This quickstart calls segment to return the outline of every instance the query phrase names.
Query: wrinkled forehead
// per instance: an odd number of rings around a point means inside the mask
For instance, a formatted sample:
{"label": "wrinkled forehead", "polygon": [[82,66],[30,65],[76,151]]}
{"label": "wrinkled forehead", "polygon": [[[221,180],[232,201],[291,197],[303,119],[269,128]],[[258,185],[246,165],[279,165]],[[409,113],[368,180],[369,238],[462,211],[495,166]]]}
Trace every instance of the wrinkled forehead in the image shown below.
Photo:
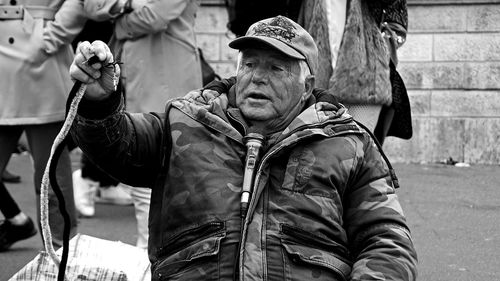
{"label": "wrinkled forehead", "polygon": [[259,46],[254,46],[240,50],[240,54],[242,59],[255,58],[269,59],[270,60],[279,61],[291,65],[299,62],[299,59],[294,58],[287,55],[273,48],[263,45]]}

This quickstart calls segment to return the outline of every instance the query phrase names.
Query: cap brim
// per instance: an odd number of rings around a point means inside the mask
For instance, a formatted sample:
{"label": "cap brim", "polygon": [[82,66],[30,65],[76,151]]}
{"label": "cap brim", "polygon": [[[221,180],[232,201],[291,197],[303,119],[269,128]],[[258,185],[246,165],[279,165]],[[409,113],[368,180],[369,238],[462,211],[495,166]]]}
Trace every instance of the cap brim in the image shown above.
{"label": "cap brim", "polygon": [[255,46],[255,43],[263,43],[268,46],[278,50],[286,55],[298,59],[304,59],[305,61],[306,57],[296,50],[285,43],[273,38],[262,36],[244,36],[236,39],[232,41],[228,44],[231,48],[239,50]]}

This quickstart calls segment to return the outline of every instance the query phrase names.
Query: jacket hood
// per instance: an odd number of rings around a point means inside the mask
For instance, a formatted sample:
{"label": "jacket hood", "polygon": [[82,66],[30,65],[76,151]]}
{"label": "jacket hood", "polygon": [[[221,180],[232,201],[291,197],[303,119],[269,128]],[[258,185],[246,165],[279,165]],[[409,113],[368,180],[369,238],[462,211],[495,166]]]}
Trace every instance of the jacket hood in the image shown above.
{"label": "jacket hood", "polygon": [[[313,93],[307,102],[303,111],[278,135],[281,135],[280,139],[294,132],[309,129],[318,129],[321,131],[323,127],[331,123],[347,123],[352,121],[352,116],[348,114],[346,107],[336,101],[334,97],[325,98],[325,96]],[[233,113],[239,111],[235,106],[234,92],[232,88],[227,95],[221,95],[208,104],[198,102],[194,100],[189,100],[182,98],[175,99],[172,103],[175,107],[182,111],[196,120],[219,131],[224,131],[227,135],[231,130],[231,134],[236,140],[235,133],[241,136],[231,124],[228,118],[228,111],[232,117],[242,115]],[[246,128],[246,121],[241,116],[237,122]],[[241,137],[236,138],[241,140]]]}
{"label": "jacket hood", "polygon": [[330,122],[331,121],[338,121],[336,122],[346,121],[353,118],[348,114],[346,107],[341,104],[337,105],[322,101],[317,102],[313,96],[310,99],[311,104],[296,117],[288,126],[283,132],[283,134],[287,134],[292,131],[294,131],[302,127],[316,127]]}

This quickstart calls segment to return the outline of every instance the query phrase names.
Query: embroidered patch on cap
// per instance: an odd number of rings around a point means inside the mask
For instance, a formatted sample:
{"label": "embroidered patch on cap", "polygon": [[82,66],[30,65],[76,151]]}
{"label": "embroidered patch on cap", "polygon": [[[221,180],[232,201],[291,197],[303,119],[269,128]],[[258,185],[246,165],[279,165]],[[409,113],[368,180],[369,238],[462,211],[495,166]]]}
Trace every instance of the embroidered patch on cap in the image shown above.
{"label": "embroidered patch on cap", "polygon": [[255,32],[251,35],[264,36],[278,39],[278,40],[287,42],[291,43],[293,38],[297,36],[296,32],[296,28],[287,20],[281,16],[273,18],[270,22],[262,22],[257,24],[253,31]]}
{"label": "embroidered patch on cap", "polygon": [[260,44],[264,43],[269,47],[278,50],[286,55],[296,59],[305,59],[310,69],[312,74],[316,73],[318,62],[318,50],[313,38],[303,27],[286,17],[282,16],[276,16],[276,17],[265,19],[255,23],[249,27],[246,35],[235,39],[229,43],[229,47],[236,49],[243,49],[255,46],[256,43]]}

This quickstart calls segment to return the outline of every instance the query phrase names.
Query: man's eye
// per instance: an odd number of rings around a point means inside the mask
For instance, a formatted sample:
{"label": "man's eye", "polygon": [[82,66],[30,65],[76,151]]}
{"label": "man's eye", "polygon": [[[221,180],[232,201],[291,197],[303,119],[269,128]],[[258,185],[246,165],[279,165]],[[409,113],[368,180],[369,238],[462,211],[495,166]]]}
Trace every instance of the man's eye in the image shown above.
{"label": "man's eye", "polygon": [[274,65],[271,67],[273,71],[284,71],[284,68],[278,65]]}
{"label": "man's eye", "polygon": [[254,64],[251,62],[245,62],[244,65],[246,67],[251,67],[249,68],[253,67]]}

